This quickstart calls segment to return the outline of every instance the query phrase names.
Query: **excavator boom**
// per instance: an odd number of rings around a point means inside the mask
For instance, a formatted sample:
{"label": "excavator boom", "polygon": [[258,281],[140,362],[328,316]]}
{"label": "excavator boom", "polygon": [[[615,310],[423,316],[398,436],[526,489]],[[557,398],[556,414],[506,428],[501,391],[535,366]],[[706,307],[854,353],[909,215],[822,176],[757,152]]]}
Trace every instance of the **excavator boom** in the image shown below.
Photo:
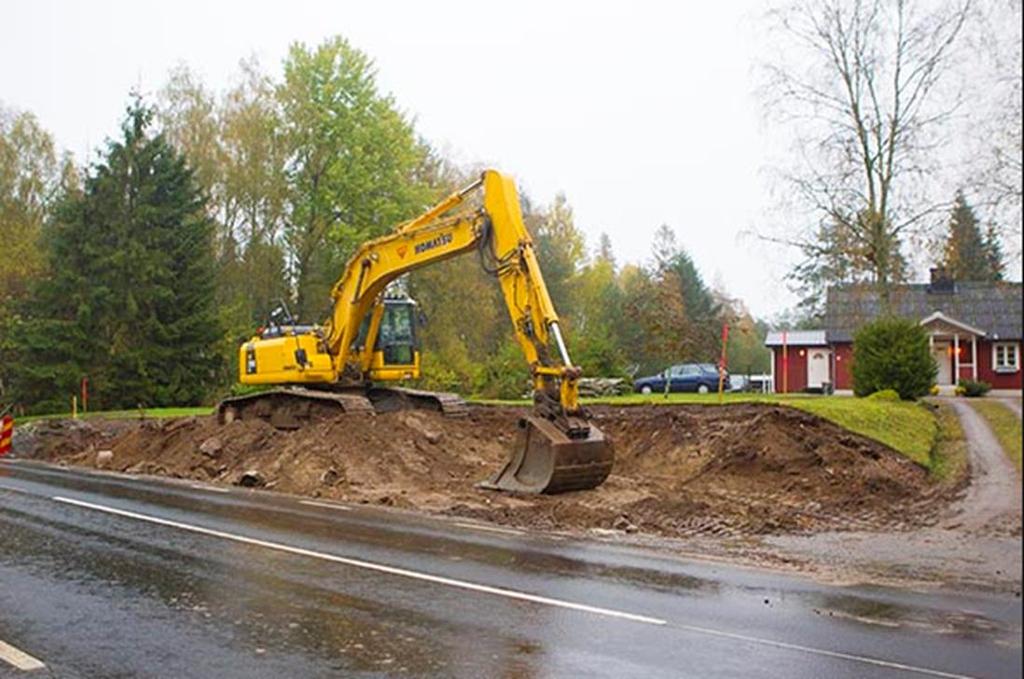
{"label": "excavator boom", "polygon": [[[475,182],[382,237],[363,243],[349,261],[344,272],[332,289],[333,309],[322,329],[267,339],[253,337],[240,352],[240,375],[242,383],[331,387],[348,382],[362,383],[419,376],[419,352],[405,352],[399,360],[393,344],[381,346],[387,326],[385,291],[394,280],[416,269],[478,249],[486,270],[497,278],[520,347],[529,367],[534,389],[534,413],[521,419],[516,448],[503,468],[481,487],[517,492],[552,493],[597,487],[608,477],[614,458],[612,445],[592,423],[578,401],[577,382],[582,371],[572,363],[534,251],[534,245],[522,219],[519,197],[511,178],[489,169]],[[259,398],[242,397],[229,406],[237,410],[256,406]],[[260,358],[268,342],[277,342],[273,354]],[[482,189],[482,205],[474,206],[468,202]],[[322,396],[310,408],[324,403]],[[280,389],[276,398],[287,398]]]}

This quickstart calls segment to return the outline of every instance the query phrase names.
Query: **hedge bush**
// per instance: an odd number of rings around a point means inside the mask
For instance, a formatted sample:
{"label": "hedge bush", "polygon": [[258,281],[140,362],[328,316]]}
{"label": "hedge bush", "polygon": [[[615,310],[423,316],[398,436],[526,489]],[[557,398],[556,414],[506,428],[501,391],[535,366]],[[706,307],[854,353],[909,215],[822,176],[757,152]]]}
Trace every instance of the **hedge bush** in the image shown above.
{"label": "hedge bush", "polygon": [[926,332],[917,322],[899,318],[883,318],[861,327],[854,337],[854,357],[852,371],[854,391],[857,396],[866,396],[882,390],[894,390],[903,400],[912,400],[928,394],[935,380],[937,367],[932,357]]}
{"label": "hedge bush", "polygon": [[968,379],[961,379],[958,384],[956,392],[967,397],[981,397],[988,393],[991,389],[991,385],[983,381],[976,381]]}

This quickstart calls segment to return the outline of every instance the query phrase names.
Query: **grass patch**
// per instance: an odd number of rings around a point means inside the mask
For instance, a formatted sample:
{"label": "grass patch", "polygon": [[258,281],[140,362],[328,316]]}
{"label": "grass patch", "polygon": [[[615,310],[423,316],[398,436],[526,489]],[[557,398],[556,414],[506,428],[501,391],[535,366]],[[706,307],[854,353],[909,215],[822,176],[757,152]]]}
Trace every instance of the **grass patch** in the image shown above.
{"label": "grass patch", "polygon": [[934,476],[943,481],[954,480],[959,478],[966,473],[968,461],[967,442],[959,419],[952,407],[948,404],[938,403],[935,407],[935,417],[938,428],[936,442],[931,454],[930,468]]}
{"label": "grass patch", "polygon": [[996,400],[969,400],[970,405],[984,418],[995,435],[1007,456],[1011,459],[1018,471],[1022,469],[1022,439],[1024,435],[1021,419],[1006,405]]}
{"label": "grass patch", "polygon": [[[585,397],[580,399],[584,405],[663,405],[696,404],[716,405],[720,402],[717,394],[677,393],[644,395],[637,392],[618,396],[594,397]],[[820,395],[806,394],[793,394],[727,393],[722,396],[722,403],[749,403],[754,402],[777,403],[787,403],[792,400],[821,399]],[[489,405],[528,406],[532,402],[528,399],[469,399],[471,403]]]}
{"label": "grass patch", "polygon": [[[92,412],[83,414],[79,412],[79,419],[87,420],[94,419],[131,419],[154,418],[167,418],[210,415],[213,411],[213,407],[174,407],[170,408],[162,408]],[[17,422],[21,424],[39,420],[62,419],[71,419],[71,413],[28,416],[16,418]]]}
{"label": "grass patch", "polygon": [[824,397],[817,399],[804,399],[787,402],[786,405],[806,411],[833,422],[854,432],[881,442],[934,472],[932,453],[938,434],[938,425],[935,417],[927,406],[917,402],[876,400],[847,397]]}

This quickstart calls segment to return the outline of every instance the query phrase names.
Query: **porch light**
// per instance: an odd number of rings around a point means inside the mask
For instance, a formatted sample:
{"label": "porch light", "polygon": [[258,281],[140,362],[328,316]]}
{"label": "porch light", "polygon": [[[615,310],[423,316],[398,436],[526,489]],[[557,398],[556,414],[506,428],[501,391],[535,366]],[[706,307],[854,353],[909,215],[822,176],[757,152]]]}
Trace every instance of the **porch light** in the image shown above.
{"label": "porch light", "polygon": [[805,357],[805,350],[801,349],[799,352],[799,356],[803,357],[804,355]]}

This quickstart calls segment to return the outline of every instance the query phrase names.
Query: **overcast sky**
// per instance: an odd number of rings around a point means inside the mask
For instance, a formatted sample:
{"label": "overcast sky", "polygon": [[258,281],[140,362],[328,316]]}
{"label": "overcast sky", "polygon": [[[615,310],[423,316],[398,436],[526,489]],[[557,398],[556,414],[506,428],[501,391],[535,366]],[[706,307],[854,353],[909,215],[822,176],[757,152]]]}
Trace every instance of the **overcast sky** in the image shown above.
{"label": "overcast sky", "polygon": [[547,202],[559,191],[564,191],[591,246],[603,230],[610,235],[620,262],[646,260],[654,230],[663,222],[671,225],[710,283],[718,281],[759,315],[772,314],[795,302],[780,280],[787,269],[783,254],[741,234],[758,226],[769,204],[764,168],[768,146],[755,91],[756,34],[761,3],[533,2],[303,2],[69,2],[36,0],[7,4],[0,32],[0,102],[33,112],[81,162],[115,132],[132,87],[152,95],[164,82],[171,67],[184,61],[218,92],[230,85],[240,59],[253,54],[275,75],[291,41],[313,44],[338,33],[375,58],[381,84],[415,120],[420,134],[458,161],[487,164],[513,174],[534,199]]}

